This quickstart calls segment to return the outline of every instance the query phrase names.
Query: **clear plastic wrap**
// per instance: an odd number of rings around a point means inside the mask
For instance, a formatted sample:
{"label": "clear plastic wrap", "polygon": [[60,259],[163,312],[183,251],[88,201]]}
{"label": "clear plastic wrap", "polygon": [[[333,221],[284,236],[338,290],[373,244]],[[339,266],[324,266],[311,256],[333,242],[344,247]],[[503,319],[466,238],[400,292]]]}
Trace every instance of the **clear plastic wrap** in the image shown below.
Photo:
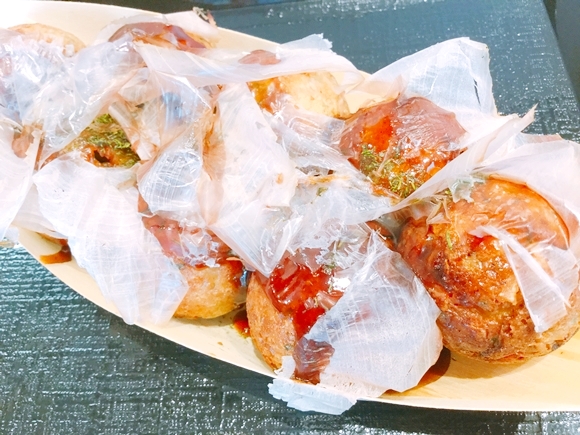
{"label": "clear plastic wrap", "polygon": [[517,134],[504,143],[502,147],[476,170],[480,174],[501,178],[524,184],[545,198],[558,213],[568,229],[567,247],[559,249],[548,240],[526,249],[502,233],[501,228],[481,228],[482,231],[499,233],[495,235],[507,245],[508,256],[516,274],[529,311],[533,319],[537,331],[542,332],[548,329],[565,315],[571,293],[578,288],[580,268],[580,197],[576,188],[580,185],[580,145],[555,137],[545,137],[522,134]]}
{"label": "clear plastic wrap", "polygon": [[45,86],[52,81],[61,79],[62,75],[65,74],[67,57],[63,53],[63,47],[55,43],[48,43],[25,37],[15,32],[0,29],[0,91],[0,105],[13,120],[24,125],[32,125],[38,120],[36,114],[36,106],[39,101],[39,95]]}
{"label": "clear plastic wrap", "polygon": [[115,21],[104,27],[95,38],[94,45],[106,42],[122,27],[129,24],[140,23],[160,23],[178,26],[188,33],[199,36],[205,41],[211,44],[215,43],[218,38],[218,29],[211,21],[210,17],[205,16],[198,8],[191,11],[186,11],[167,14],[155,14],[151,13],[145,14],[138,14]]}
{"label": "clear plastic wrap", "polygon": [[192,122],[200,132],[199,137],[207,127],[199,124],[208,118],[207,113],[213,105],[211,94],[208,89],[197,89],[187,82],[177,78],[160,75],[143,68],[124,87],[119,90],[119,98],[108,109],[109,113],[116,118],[126,132],[133,147],[142,160],[148,160],[154,157],[161,148],[168,145],[187,131],[195,131],[192,127]]}

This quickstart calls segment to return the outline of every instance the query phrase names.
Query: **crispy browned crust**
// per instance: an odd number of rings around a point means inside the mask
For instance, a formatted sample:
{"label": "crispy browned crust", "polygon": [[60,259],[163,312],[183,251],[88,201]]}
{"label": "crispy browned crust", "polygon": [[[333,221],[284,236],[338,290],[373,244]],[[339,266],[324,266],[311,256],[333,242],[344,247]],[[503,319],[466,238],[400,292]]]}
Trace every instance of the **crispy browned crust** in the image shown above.
{"label": "crispy browned crust", "polygon": [[267,363],[274,369],[280,368],[282,364],[282,357],[292,355],[296,342],[296,336],[293,323],[291,318],[280,313],[274,306],[264,289],[264,281],[260,279],[254,274],[250,280],[247,296],[246,307],[251,336],[254,342],[256,347]]}
{"label": "crispy browned crust", "polygon": [[174,317],[191,319],[202,318],[206,319],[219,317],[236,309],[242,305],[245,299],[246,291],[240,280],[243,270],[240,261],[234,260],[225,262],[215,267],[208,267],[182,266],[181,271],[189,286],[189,290],[174,314]]}
{"label": "crispy browned crust", "polygon": [[573,336],[579,326],[580,296],[578,289],[572,294],[568,314],[549,330],[541,334],[535,332],[533,322],[527,310],[514,274],[497,239],[490,236],[478,238],[469,234],[476,226],[496,221],[503,222],[509,227],[508,231],[524,245],[539,240],[548,240],[554,245],[564,249],[566,242],[566,228],[557,214],[544,199],[525,187],[497,180],[490,180],[472,191],[473,202],[461,201],[448,207],[449,223],[427,225],[425,219],[411,220],[404,226],[397,248],[424,284],[442,312],[438,320],[446,347],[469,357],[487,361],[505,363],[521,362],[553,351]]}
{"label": "crispy browned crust", "polygon": [[48,43],[62,41],[63,46],[71,45],[74,49],[74,54],[86,46],[78,37],[70,33],[55,27],[38,23],[34,23],[32,24],[23,24],[12,27],[10,29],[37,40],[42,40]]}

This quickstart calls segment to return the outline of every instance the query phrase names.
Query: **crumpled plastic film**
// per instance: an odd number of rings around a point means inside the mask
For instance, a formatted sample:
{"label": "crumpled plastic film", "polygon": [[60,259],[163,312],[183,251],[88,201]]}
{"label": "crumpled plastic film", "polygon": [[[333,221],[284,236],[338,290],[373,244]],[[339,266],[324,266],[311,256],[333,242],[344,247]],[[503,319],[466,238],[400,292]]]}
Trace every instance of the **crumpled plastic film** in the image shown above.
{"label": "crumpled plastic film", "polygon": [[568,141],[556,136],[542,136],[519,134],[514,136],[493,154],[477,169],[479,173],[486,175],[496,174],[503,178],[526,184],[530,188],[544,197],[559,214],[568,227],[570,249],[574,254],[580,260],[580,196],[578,190],[580,183],[580,172],[578,168],[580,164],[580,145],[574,142]]}
{"label": "crumpled plastic film", "polygon": [[139,180],[139,191],[152,213],[165,212],[166,216],[176,220],[186,218],[200,226],[204,226],[205,222],[201,216],[197,195],[198,182],[202,172],[202,153],[200,145],[196,140],[195,133],[193,129],[186,132],[158,154],[148,167],[143,175]]}
{"label": "crumpled plastic film", "polygon": [[356,398],[345,394],[341,391],[332,389],[325,386],[317,386],[309,384],[296,382],[282,378],[276,378],[269,386],[269,392],[275,398],[287,402],[288,406],[301,411],[315,411],[335,415],[339,415],[353,406],[357,402]]}
{"label": "crumpled plastic film", "polygon": [[[487,234],[492,236],[499,240],[517,279],[520,290],[535,327],[536,332],[541,333],[547,330],[567,313],[568,300],[573,290],[578,287],[578,264],[571,252],[553,247],[548,244],[528,250],[506,231],[489,226],[483,226],[476,229],[474,235],[481,237]],[[542,266],[543,262],[548,269],[547,271]]]}
{"label": "crumpled plastic film", "polygon": [[13,226],[48,235],[58,239],[64,239],[65,237],[61,234],[55,231],[52,225],[44,216],[40,211],[39,198],[38,192],[35,184],[32,183],[32,178],[30,179],[31,185],[25,198],[13,221]]}
{"label": "crumpled plastic film", "polygon": [[280,141],[298,167],[303,168],[303,171],[316,170],[320,173],[328,173],[328,170],[353,170],[352,166],[342,154],[337,149],[341,134],[344,127],[344,121],[320,114],[298,109],[293,104],[285,103],[274,115],[264,114],[270,125],[278,136]]}
{"label": "crumpled plastic film", "polygon": [[[192,130],[192,123],[199,124],[207,117],[207,113],[212,107],[211,97],[208,89],[197,89],[188,82],[179,78],[150,72],[147,68],[141,68],[136,75],[120,89],[118,93],[121,98],[113,103],[109,108],[109,112],[122,126],[135,150],[142,160],[148,160],[154,157],[159,150],[169,144],[188,130]],[[206,127],[198,124],[199,136],[201,136]]]}
{"label": "crumpled plastic film", "polygon": [[335,235],[333,231],[327,231],[335,226],[342,228],[349,225],[354,225],[373,220],[377,218],[391,209],[392,205],[391,198],[374,195],[360,173],[353,168],[352,171],[332,174],[325,177],[309,177],[305,179],[301,179],[291,203],[292,209],[303,218],[289,246],[289,251],[295,251],[301,248],[325,248],[331,244]]}
{"label": "crumpled plastic film", "polygon": [[[554,137],[547,137],[541,140],[536,136],[520,134],[505,142],[503,148],[498,149],[496,154],[489,157],[490,163],[478,169],[479,174],[498,177],[524,184],[545,198],[558,213],[568,228],[569,248],[563,251],[549,246],[539,252],[520,252],[516,246],[501,237],[510,249],[506,252],[511,263],[520,265],[514,269],[528,309],[538,332],[546,330],[565,314],[565,307],[572,291],[578,287],[580,268],[580,196],[577,191],[580,184],[580,174],[578,170],[580,163],[580,145]],[[529,256],[543,258],[550,273],[544,276],[540,265],[536,265],[536,271],[532,271],[532,263]]]}
{"label": "crumpled plastic film", "polygon": [[455,113],[460,124],[470,133],[472,142],[479,139],[503,124],[502,118],[498,116],[492,91],[492,80],[489,68],[489,51],[487,45],[465,38],[456,38],[439,43],[397,61],[374,73],[356,88],[356,92],[366,92],[375,98],[392,99],[401,94],[409,96],[422,96],[444,109]]}
{"label": "crumpled plastic film", "polygon": [[105,297],[113,303],[127,323],[146,322],[162,323],[171,317],[187,290],[185,282],[176,266],[166,257],[154,236],[146,230],[137,211],[137,193],[135,187],[123,192],[116,188],[118,181],[131,176],[130,170],[98,168],[82,160],[56,159],[41,169],[33,178],[39,193],[41,211],[59,233],[67,237],[71,251],[78,263],[94,278]]}
{"label": "crumpled plastic film", "polygon": [[66,58],[63,53],[63,47],[55,43],[47,43],[43,41],[37,41],[31,38],[25,38],[21,35],[11,31],[0,29],[0,58],[2,62],[0,69],[0,105],[9,111],[11,119],[25,125],[32,125],[37,119],[35,115],[39,94],[45,85],[51,81],[60,79],[66,72]]}

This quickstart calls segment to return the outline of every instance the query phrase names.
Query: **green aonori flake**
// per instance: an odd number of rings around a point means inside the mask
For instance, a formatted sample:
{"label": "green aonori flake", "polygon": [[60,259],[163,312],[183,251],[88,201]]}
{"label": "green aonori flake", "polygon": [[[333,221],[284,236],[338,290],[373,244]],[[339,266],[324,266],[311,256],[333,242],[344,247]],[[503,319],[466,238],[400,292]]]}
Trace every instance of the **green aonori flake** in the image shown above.
{"label": "green aonori flake", "polygon": [[317,196],[321,196],[322,194],[328,190],[328,187],[322,187],[318,188],[317,192]]}
{"label": "green aonori flake", "polygon": [[128,139],[124,131],[116,120],[109,114],[103,114],[95,119],[80,135],[62,151],[69,152],[73,150],[80,150],[84,156],[86,160],[98,166],[113,167],[130,167],[137,163],[140,159],[138,155],[134,152]]}
{"label": "green aonori flake", "polygon": [[385,152],[377,152],[371,144],[363,144],[359,159],[360,170],[364,175],[368,176],[373,183],[386,188],[402,198],[405,198],[413,193],[422,183],[415,175],[413,169],[402,170],[405,165],[404,160],[400,158],[400,153],[396,147],[388,158],[386,158]]}
{"label": "green aonori flake", "polygon": [[363,174],[369,176],[378,169],[382,160],[372,146],[367,144],[362,146],[362,150],[360,156],[360,169]]}
{"label": "green aonori flake", "polygon": [[451,232],[447,231],[445,233],[445,238],[448,249],[452,250],[453,248],[453,244],[450,233]]}

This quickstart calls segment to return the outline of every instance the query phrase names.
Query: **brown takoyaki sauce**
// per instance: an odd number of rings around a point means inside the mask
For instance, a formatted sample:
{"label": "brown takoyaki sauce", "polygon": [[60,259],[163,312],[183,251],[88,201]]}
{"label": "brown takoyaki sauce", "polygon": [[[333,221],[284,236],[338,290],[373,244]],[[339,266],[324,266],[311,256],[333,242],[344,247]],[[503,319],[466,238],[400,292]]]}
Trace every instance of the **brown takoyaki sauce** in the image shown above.
{"label": "brown takoyaki sauce", "polygon": [[327,365],[334,351],[331,345],[327,343],[310,340],[304,337],[312,327],[319,317],[335,305],[343,293],[333,288],[333,271],[325,267],[321,267],[314,271],[302,264],[297,264],[291,258],[286,258],[275,268],[265,286],[265,290],[275,308],[284,315],[292,319],[297,341],[293,353],[293,357],[296,363],[294,377],[315,384],[320,381],[320,373]]}
{"label": "brown takoyaki sauce", "polygon": [[465,131],[457,121],[454,114],[439,107],[425,98],[417,97],[402,101],[398,99],[360,110],[347,121],[347,126],[341,140],[340,149],[358,169],[370,179],[374,185],[377,194],[386,195],[394,194],[401,198],[407,197],[448,163],[460,154],[461,150],[456,147]]}
{"label": "brown takoyaki sauce", "polygon": [[52,264],[63,263],[68,262],[72,260],[72,255],[68,243],[66,239],[59,239],[51,237],[46,235],[40,234],[44,238],[49,240],[60,246],[60,250],[55,253],[46,255],[42,255],[39,257],[41,264]]}
{"label": "brown takoyaki sauce", "polygon": [[302,338],[310,329],[319,317],[332,307],[339,300],[343,293],[334,289],[332,283],[332,270],[322,267],[314,271],[304,265],[295,263],[292,259],[286,258],[275,268],[270,277],[266,289],[267,293],[276,309],[284,315],[292,317],[298,340]]}
{"label": "brown takoyaki sauce", "polygon": [[235,314],[232,323],[232,325],[237,332],[243,337],[246,338],[250,336],[250,328],[247,314],[246,310],[242,310]]}

